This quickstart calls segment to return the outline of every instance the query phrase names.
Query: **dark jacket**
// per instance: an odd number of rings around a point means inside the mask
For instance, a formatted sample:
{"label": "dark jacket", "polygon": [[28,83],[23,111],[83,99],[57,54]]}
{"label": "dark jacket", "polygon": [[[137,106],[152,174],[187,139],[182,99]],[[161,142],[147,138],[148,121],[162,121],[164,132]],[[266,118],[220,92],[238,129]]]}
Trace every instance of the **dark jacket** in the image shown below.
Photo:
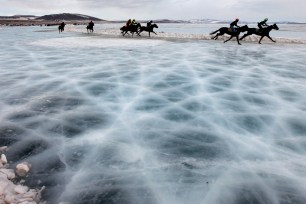
{"label": "dark jacket", "polygon": [[230,25],[230,27],[235,27],[233,26],[240,27],[236,24],[239,22],[237,20],[233,21]]}

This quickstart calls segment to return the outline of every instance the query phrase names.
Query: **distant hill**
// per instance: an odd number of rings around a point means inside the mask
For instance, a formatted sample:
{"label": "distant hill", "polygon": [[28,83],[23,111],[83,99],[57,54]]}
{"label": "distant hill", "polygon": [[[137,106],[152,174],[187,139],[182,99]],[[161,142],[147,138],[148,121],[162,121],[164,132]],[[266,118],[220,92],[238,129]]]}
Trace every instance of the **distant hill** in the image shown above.
{"label": "distant hill", "polygon": [[153,21],[156,23],[188,23],[188,21],[182,20],[176,20],[162,19],[158,19]]}
{"label": "distant hill", "polygon": [[60,21],[64,20],[68,21],[75,20],[89,20],[100,21],[104,21],[104,20],[94,17],[86,15],[80,14],[64,13],[60,13],[62,14],[54,14],[46,15],[36,18],[36,20],[41,20],[56,21]]}
{"label": "distant hill", "polygon": [[36,18],[37,18],[37,16],[31,15],[15,15],[13,16],[0,16],[0,19],[7,20],[32,20]]}

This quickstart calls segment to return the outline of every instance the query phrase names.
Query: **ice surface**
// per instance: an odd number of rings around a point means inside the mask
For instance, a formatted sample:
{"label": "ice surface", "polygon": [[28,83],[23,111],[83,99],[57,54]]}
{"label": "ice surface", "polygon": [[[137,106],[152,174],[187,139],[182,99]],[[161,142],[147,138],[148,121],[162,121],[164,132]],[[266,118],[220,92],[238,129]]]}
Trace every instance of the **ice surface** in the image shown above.
{"label": "ice surface", "polygon": [[64,202],[78,203],[161,204],[219,204],[270,203],[274,204],[305,203],[306,179],[306,124],[306,90],[305,45],[289,44],[259,44],[251,43],[239,47],[234,41],[224,44],[219,41],[178,40],[112,37],[101,34],[90,35],[74,31],[58,34],[56,30],[49,32],[39,32],[42,28],[6,28],[1,30],[0,59],[0,146],[11,146],[6,156],[14,161],[27,161],[32,164],[28,186],[48,186],[43,197],[53,203]]}

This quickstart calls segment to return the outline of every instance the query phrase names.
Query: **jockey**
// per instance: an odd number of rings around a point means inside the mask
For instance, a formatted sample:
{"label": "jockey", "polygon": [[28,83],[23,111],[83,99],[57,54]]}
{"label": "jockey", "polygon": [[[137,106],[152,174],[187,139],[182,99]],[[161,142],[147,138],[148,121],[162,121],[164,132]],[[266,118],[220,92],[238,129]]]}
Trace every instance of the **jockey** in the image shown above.
{"label": "jockey", "polygon": [[131,20],[130,18],[126,23],[126,27],[125,25],[126,28],[130,26],[132,21]]}
{"label": "jockey", "polygon": [[236,32],[236,28],[237,28],[241,27],[237,25],[237,24],[239,20],[240,19],[236,18],[235,21],[234,20],[231,24],[230,22],[230,27],[232,31],[232,32]]}
{"label": "jockey", "polygon": [[137,24],[136,20],[134,18],[131,23],[132,26],[136,26]]}
{"label": "jockey", "polygon": [[148,23],[147,21],[147,26],[148,28],[152,25],[153,21],[151,19]]}
{"label": "jockey", "polygon": [[263,28],[263,26],[268,26],[266,22],[268,21],[268,18],[265,18],[264,20],[258,23],[258,26],[261,31]]}
{"label": "jockey", "polygon": [[93,30],[94,24],[92,20],[91,20],[88,25],[90,29],[91,27]]}
{"label": "jockey", "polygon": [[62,31],[64,31],[64,28],[66,24],[63,22],[59,25],[62,27]]}

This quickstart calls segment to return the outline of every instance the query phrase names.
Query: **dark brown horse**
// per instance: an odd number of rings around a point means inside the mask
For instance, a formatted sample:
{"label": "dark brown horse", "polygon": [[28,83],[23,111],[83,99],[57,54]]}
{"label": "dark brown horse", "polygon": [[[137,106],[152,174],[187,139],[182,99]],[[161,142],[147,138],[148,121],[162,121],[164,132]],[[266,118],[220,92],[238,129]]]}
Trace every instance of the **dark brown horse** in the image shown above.
{"label": "dark brown horse", "polygon": [[121,32],[121,33],[123,36],[129,32],[133,33],[132,34],[132,38],[135,32],[136,32],[137,35],[140,36],[139,32],[139,28],[141,28],[141,24],[139,23],[135,24],[137,25],[131,25],[127,27],[128,26],[124,26],[120,28]]}
{"label": "dark brown horse", "polygon": [[[230,40],[234,37],[236,37],[238,44],[241,45],[239,41],[239,34],[242,32],[244,32],[248,30],[248,26],[246,25],[244,25],[244,26],[236,28],[236,31],[234,32],[227,27],[222,27],[219,29],[209,34],[212,35],[216,33],[218,34],[210,39],[214,39],[217,40],[219,36],[221,36],[225,34],[227,34],[231,36],[228,40],[224,41],[224,43]],[[217,33],[218,31],[220,33]]]}
{"label": "dark brown horse", "polygon": [[158,34],[153,31],[154,28],[158,28],[159,27],[155,24],[153,24],[148,27],[146,26],[141,26],[139,32],[140,33],[144,31],[149,32],[149,36],[150,38],[150,34],[151,32],[157,35]]}
{"label": "dark brown horse", "polygon": [[267,37],[273,42],[277,42],[271,38],[269,34],[272,29],[279,30],[278,26],[276,24],[272,24],[274,25],[271,25],[260,30],[261,29],[253,28],[248,28],[247,33],[243,35],[240,39],[241,40],[248,36],[253,34],[261,36],[260,41],[259,39],[259,44],[261,44],[261,40],[265,37]]}

